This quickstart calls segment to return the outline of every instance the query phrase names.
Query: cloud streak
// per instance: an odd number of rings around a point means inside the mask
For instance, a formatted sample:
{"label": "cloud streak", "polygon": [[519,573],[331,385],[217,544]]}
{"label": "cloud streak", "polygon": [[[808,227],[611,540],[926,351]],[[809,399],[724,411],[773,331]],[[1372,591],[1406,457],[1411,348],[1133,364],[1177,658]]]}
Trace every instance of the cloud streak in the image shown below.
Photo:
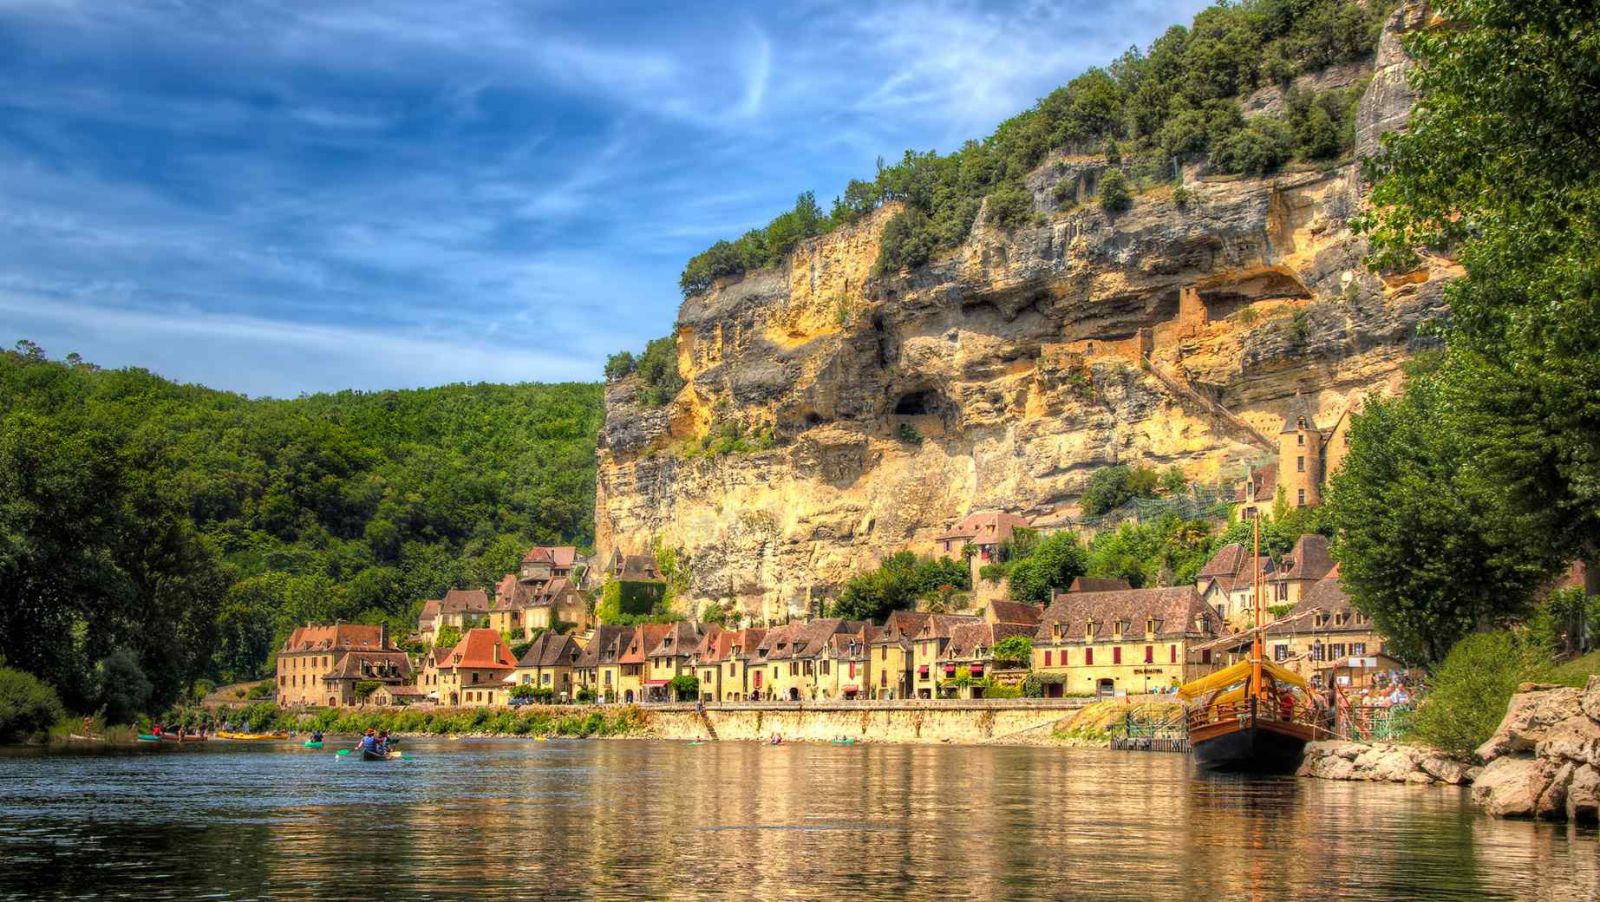
{"label": "cloud streak", "polygon": [[676,277],[683,260],[712,241],[763,223],[808,188],[824,199],[906,147],[947,149],[983,133],[1073,75],[1191,16],[1201,0],[1137,0],[1128,4],[1009,2],[863,3],[828,0],[725,8],[715,3],[605,5],[574,2],[379,0],[76,3],[69,0],[0,0],[0,338],[27,338],[104,363],[138,363],[175,376],[260,393],[466,379],[596,378],[605,354],[668,332],[677,307]]}

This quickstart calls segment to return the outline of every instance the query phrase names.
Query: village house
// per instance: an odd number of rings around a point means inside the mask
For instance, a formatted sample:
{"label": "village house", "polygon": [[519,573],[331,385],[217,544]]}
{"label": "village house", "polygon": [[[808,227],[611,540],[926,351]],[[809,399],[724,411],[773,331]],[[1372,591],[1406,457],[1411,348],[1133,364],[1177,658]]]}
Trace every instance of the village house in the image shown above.
{"label": "village house", "polygon": [[868,624],[861,624],[858,630],[836,632],[828,636],[817,657],[815,687],[812,694],[814,698],[852,700],[866,698],[871,688],[871,643],[882,629]]}
{"label": "village house", "polygon": [[1047,694],[1112,696],[1169,689],[1216,669],[1209,647],[1191,656],[1191,649],[1219,636],[1223,625],[1216,612],[1204,603],[1195,587],[1182,587],[1060,594],[1045,611],[1035,634],[1033,670],[1038,675],[1055,675],[1060,682],[1047,683]]}
{"label": "village house", "polygon": [[975,615],[961,615],[931,614],[912,638],[913,697],[927,699],[938,698],[942,674],[941,660],[954,628],[958,625],[968,623],[982,623],[983,619]]}
{"label": "village house", "polygon": [[572,546],[540,546],[532,548],[523,558],[517,573],[505,575],[498,584],[489,615],[489,627],[528,640],[539,630],[586,631],[592,624],[592,616],[587,603],[580,591],[588,561]]}
{"label": "village house", "polygon": [[425,645],[434,645],[439,627],[440,600],[426,600],[423,604],[418,620],[417,639]]}
{"label": "village house", "polygon": [[365,677],[383,682],[403,682],[410,674],[409,661],[404,662],[404,674],[389,674],[387,670],[401,666],[394,656],[405,657],[389,640],[386,626],[349,624],[307,625],[294,630],[279,651],[276,663],[276,698],[281,707],[316,706],[336,707],[354,703],[354,680],[350,676],[377,667],[386,675]]}
{"label": "village house", "polygon": [[930,614],[913,611],[894,611],[889,614],[884,625],[869,643],[869,649],[872,657],[870,698],[878,699],[910,698],[913,693],[913,638],[922,628]]}
{"label": "village house", "polygon": [[[644,682],[646,700],[660,702],[676,700],[670,687],[671,681],[680,676],[693,674],[693,658],[705,635],[700,624],[681,621],[668,624],[659,641],[647,654],[647,670]],[[713,633],[720,632],[720,627],[713,625],[703,628]]]}
{"label": "village house", "polygon": [[375,689],[369,700],[369,704],[381,707],[398,707],[428,702],[429,700],[425,691],[418,685],[395,684],[395,685],[386,684]]}
{"label": "village house", "polygon": [[[969,515],[948,531],[935,537],[935,553],[937,557],[955,560],[968,560],[974,586],[979,583],[979,571],[983,565],[999,562],[1000,545],[1011,540],[1017,528],[1029,528],[1029,522],[1025,517],[1001,511],[988,511]],[[969,545],[974,549],[970,554],[965,550]]]}
{"label": "village house", "polygon": [[1270,609],[1296,605],[1307,591],[1327,576],[1334,568],[1327,537],[1317,534],[1306,534],[1300,536],[1290,554],[1276,564],[1263,583],[1263,603]]}
{"label": "village house", "polygon": [[1249,517],[1256,513],[1270,514],[1281,492],[1285,504],[1290,507],[1320,506],[1326,480],[1341,467],[1349,447],[1349,431],[1353,416],[1361,410],[1365,398],[1360,392],[1352,396],[1330,430],[1326,432],[1318,428],[1312,408],[1305,398],[1297,392],[1288,409],[1278,436],[1278,452],[1276,461],[1247,470],[1245,479],[1237,486],[1235,500],[1242,505],[1240,517]]}
{"label": "village house", "polygon": [[[858,631],[862,625],[837,618],[822,618],[816,620],[786,624],[768,631],[757,650],[757,664],[751,667],[751,696],[769,700],[808,700],[820,697],[819,676],[832,676],[832,663],[823,659],[822,653],[833,633]],[[821,672],[823,663],[827,665],[827,674]]]}
{"label": "village house", "polygon": [[492,629],[474,628],[466,631],[461,640],[438,665],[438,695],[441,703],[453,706],[480,707],[501,704],[504,700],[504,678],[516,668],[517,664],[502,636]]}
{"label": "village house", "polygon": [[416,685],[431,701],[438,701],[439,673],[440,665],[450,654],[452,647],[436,647],[424,651],[420,659],[420,668],[417,672]]}
{"label": "village house", "polygon": [[1272,562],[1266,554],[1254,558],[1244,545],[1230,542],[1219,549],[1197,575],[1197,589],[1202,599],[1229,628],[1236,631],[1249,628],[1253,610],[1253,579],[1256,572],[1262,573],[1263,579],[1272,572]]}
{"label": "village house", "polygon": [[993,649],[996,643],[1013,636],[1034,637],[1038,623],[993,622],[985,621],[954,624],[937,661],[939,698],[981,699],[985,691],[984,680],[995,680],[1011,685],[1020,684],[1027,672],[1027,664],[1006,668],[997,680]]}
{"label": "village house", "polygon": [[574,673],[583,650],[572,635],[547,632],[537,637],[517,661],[515,670],[505,679],[510,690],[520,686],[529,686],[537,690],[546,690],[555,701],[565,701],[575,698],[576,690]]}
{"label": "village house", "polygon": [[1287,613],[1266,629],[1264,637],[1266,653],[1273,661],[1308,678],[1315,677],[1325,686],[1338,685],[1348,690],[1366,687],[1375,673],[1403,668],[1399,662],[1385,654],[1384,641],[1367,616],[1355,609],[1339,581],[1338,568],[1336,564],[1304,594]]}
{"label": "village house", "polygon": [[657,647],[672,628],[672,624],[647,623],[634,627],[622,648],[616,667],[618,700],[627,703],[638,703],[646,700],[645,685],[649,663],[649,652]]}
{"label": "village house", "polygon": [[595,628],[587,645],[583,648],[575,667],[575,681],[579,690],[588,690],[594,693],[597,700],[608,702],[616,702],[621,653],[631,639],[633,627],[625,626],[603,625]]}
{"label": "village house", "polygon": [[332,670],[323,677],[329,707],[343,707],[372,703],[371,695],[373,691],[383,686],[398,687],[412,684],[413,669],[408,655],[403,650],[392,649],[380,651],[348,651],[341,657]]}
{"label": "village house", "polygon": [[486,625],[490,607],[488,595],[483,589],[450,589],[439,602],[438,629],[449,627],[464,632],[469,629]]}

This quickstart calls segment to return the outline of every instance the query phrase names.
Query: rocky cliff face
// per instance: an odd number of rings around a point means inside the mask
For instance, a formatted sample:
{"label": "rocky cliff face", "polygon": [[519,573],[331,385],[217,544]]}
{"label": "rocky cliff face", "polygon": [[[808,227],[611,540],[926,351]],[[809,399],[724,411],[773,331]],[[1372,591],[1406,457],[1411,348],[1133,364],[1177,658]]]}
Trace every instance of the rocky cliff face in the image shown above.
{"label": "rocky cliff face", "polygon": [[[1005,233],[979,222],[966,245],[911,274],[871,277],[888,208],[852,228],[807,242],[780,269],[751,274],[684,302],[677,323],[677,350],[686,388],[666,409],[642,410],[630,380],[609,385],[599,473],[597,540],[601,554],[645,551],[656,541],[675,548],[689,561],[692,601],[735,599],[754,616],[772,618],[810,608],[846,577],[896,549],[930,550],[934,536],[968,511],[998,508],[1044,516],[1069,515],[1093,470],[1116,462],[1179,466],[1196,482],[1221,483],[1241,476],[1245,463],[1269,457],[1285,409],[1298,391],[1313,401],[1320,425],[1329,428],[1354,394],[1392,384],[1402,363],[1425,341],[1418,328],[1442,313],[1443,264],[1383,279],[1364,270],[1364,241],[1347,226],[1362,201],[1355,163],[1258,179],[1189,177],[1182,204],[1166,186],[1137,196],[1131,210],[1111,217],[1092,205],[1061,213],[1053,200],[1055,183],[1068,178],[1087,200],[1106,165],[1103,160],[1061,157],[1031,175],[1039,224]],[[1358,146],[1372,148],[1380,131],[1402,122],[1409,103],[1395,29],[1416,23],[1405,10],[1392,21],[1360,112]],[[713,457],[698,453],[706,436],[772,434],[773,447]]]}

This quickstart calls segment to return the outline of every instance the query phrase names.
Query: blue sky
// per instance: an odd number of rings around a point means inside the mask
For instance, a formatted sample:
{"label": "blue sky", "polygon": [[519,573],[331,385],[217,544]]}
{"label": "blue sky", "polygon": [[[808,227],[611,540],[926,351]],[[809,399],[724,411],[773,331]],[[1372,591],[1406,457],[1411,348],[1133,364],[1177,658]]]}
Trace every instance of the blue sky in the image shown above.
{"label": "blue sky", "polygon": [[1074,75],[1191,18],[1207,1],[888,3],[818,0],[738,4],[377,0],[371,2],[219,0],[0,0],[0,340],[34,339],[57,359],[72,350],[104,366],[142,365],[170,377],[258,395],[433,385],[451,382],[596,379],[606,354],[669,332],[678,304],[677,275],[687,256],[770,218],[808,188],[826,205],[847,181],[907,148],[947,150],[990,129]]}

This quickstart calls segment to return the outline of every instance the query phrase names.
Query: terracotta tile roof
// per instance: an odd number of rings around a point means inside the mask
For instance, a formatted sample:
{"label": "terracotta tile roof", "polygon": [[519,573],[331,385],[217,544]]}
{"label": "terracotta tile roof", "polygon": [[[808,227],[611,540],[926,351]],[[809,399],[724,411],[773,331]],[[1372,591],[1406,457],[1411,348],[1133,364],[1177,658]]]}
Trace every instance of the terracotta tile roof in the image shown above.
{"label": "terracotta tile roof", "polygon": [[1242,503],[1250,500],[1250,490],[1253,485],[1253,497],[1257,503],[1271,503],[1274,499],[1277,488],[1277,462],[1271,462],[1258,467],[1251,467],[1248,471],[1245,479],[1236,490],[1235,501]]}
{"label": "terracotta tile roof", "polygon": [[390,679],[402,681],[411,679],[412,669],[409,657],[402,651],[350,651],[341,656],[332,669],[324,678],[330,680]]}
{"label": "terracotta tile roof", "polygon": [[738,632],[735,636],[729,651],[729,657],[747,660],[754,657],[768,631],[764,628],[748,628]]}
{"label": "terracotta tile roof", "polygon": [[441,611],[446,614],[458,613],[477,614],[487,613],[489,609],[489,600],[486,592],[482,589],[450,589],[445,595],[441,603]]}
{"label": "terracotta tile roof", "polygon": [[958,660],[971,660],[987,658],[995,643],[1011,636],[1020,635],[1032,637],[1037,629],[1033,625],[1014,623],[995,623],[980,622],[958,624],[952,628],[948,642],[940,655],[941,659]]}
{"label": "terracotta tile roof", "polygon": [[930,614],[922,612],[901,610],[891,612],[886,619],[881,633],[875,641],[882,642],[898,641],[912,637],[921,630]]}
{"label": "terracotta tile roof", "polygon": [[960,624],[976,622],[982,622],[982,618],[972,615],[931,614],[914,637],[919,639],[932,638],[949,638],[954,628]]}
{"label": "terracotta tile roof", "polygon": [[353,650],[358,649],[381,650],[385,647],[382,641],[383,631],[381,625],[335,624],[331,625],[310,625],[296,628],[283,646],[282,651],[289,652],[332,650]]}
{"label": "terracotta tile roof", "polygon": [[631,664],[642,664],[646,662],[649,652],[657,647],[674,625],[649,623],[637,626],[623,650],[618,663]]}
{"label": "terracotta tile roof", "polygon": [[999,511],[988,511],[969,515],[950,530],[937,536],[935,540],[942,541],[948,539],[965,539],[980,545],[997,544],[1011,538],[1015,528],[1029,526],[1029,521],[1025,518],[1017,515]]}
{"label": "terracotta tile roof", "polygon": [[442,666],[449,668],[494,669],[514,669],[516,662],[502,636],[493,629],[476,628],[469,630],[454,648]]}
{"label": "terracotta tile roof", "polygon": [[620,551],[614,553],[610,569],[615,578],[632,581],[661,581],[661,576],[654,557],[649,555],[624,555]]}
{"label": "terracotta tile roof", "polygon": [[830,637],[837,632],[855,632],[861,628],[862,624],[835,618],[823,618],[802,623],[791,623],[768,630],[758,649],[757,657],[763,660],[780,660],[794,658],[815,657],[827,647]]}
{"label": "terracotta tile roof", "polygon": [[530,549],[522,559],[522,563],[548,563],[558,569],[568,569],[574,566],[577,556],[577,550],[575,546],[537,546]]}
{"label": "terracotta tile roof", "polygon": [[1222,546],[1204,566],[1197,576],[1202,580],[1210,577],[1232,576],[1238,572],[1247,554],[1245,547],[1239,543],[1229,543]]}
{"label": "terracotta tile roof", "polygon": [[633,627],[625,626],[604,625],[597,627],[587,646],[583,648],[576,666],[586,668],[595,668],[602,664],[618,663],[621,651],[631,639]]}
{"label": "terracotta tile roof", "polygon": [[491,605],[494,610],[508,609],[517,585],[517,576],[513,573],[506,573],[496,586],[495,595]]}
{"label": "terracotta tile roof", "polygon": [[1032,625],[1037,625],[1042,612],[1041,608],[1033,604],[1001,600],[997,600],[989,603],[989,609],[994,622]]}
{"label": "terracotta tile roof", "polygon": [[[1338,569],[1336,564],[1326,575],[1304,593],[1300,601],[1281,618],[1268,626],[1265,632],[1270,635],[1292,635],[1310,633],[1374,633],[1375,627],[1370,620],[1358,620],[1358,613],[1340,583]],[[1325,615],[1319,622],[1318,614]]]}
{"label": "terracotta tile roof", "polygon": [[1320,580],[1328,574],[1334,566],[1329,550],[1329,539],[1319,534],[1303,534],[1297,541],[1289,556],[1276,566],[1268,579],[1274,581],[1309,579]]}
{"label": "terracotta tile roof", "polygon": [[1067,592],[1074,592],[1110,591],[1123,590],[1132,588],[1128,580],[1119,578],[1105,578],[1081,576],[1075,578],[1069,586]]}
{"label": "terracotta tile roof", "polygon": [[436,622],[439,616],[441,604],[439,600],[426,600],[423,605],[419,617],[419,625],[430,624]]}
{"label": "terracotta tile roof", "polygon": [[[1137,589],[1108,592],[1068,593],[1059,595],[1046,610],[1035,634],[1039,641],[1053,641],[1053,626],[1061,623],[1063,640],[1077,642],[1084,641],[1087,623],[1094,622],[1096,640],[1108,640],[1115,632],[1114,623],[1124,622],[1124,635],[1136,640],[1145,635],[1146,622],[1153,618],[1156,622],[1155,636],[1162,639],[1196,638],[1220,632],[1220,622],[1215,612],[1201,601],[1199,593],[1191,586],[1168,588]],[[1196,626],[1197,618],[1207,626],[1204,630]]]}
{"label": "terracotta tile roof", "polygon": [[[688,657],[693,655],[700,644],[703,634],[699,625],[685,621],[678,621],[667,625],[671,628],[666,631],[659,642],[648,651],[648,657]],[[713,626],[709,629],[720,630],[720,628]]]}
{"label": "terracotta tile roof", "polygon": [[575,666],[583,651],[572,636],[547,632],[537,637],[517,662],[517,667],[551,667],[564,665]]}

